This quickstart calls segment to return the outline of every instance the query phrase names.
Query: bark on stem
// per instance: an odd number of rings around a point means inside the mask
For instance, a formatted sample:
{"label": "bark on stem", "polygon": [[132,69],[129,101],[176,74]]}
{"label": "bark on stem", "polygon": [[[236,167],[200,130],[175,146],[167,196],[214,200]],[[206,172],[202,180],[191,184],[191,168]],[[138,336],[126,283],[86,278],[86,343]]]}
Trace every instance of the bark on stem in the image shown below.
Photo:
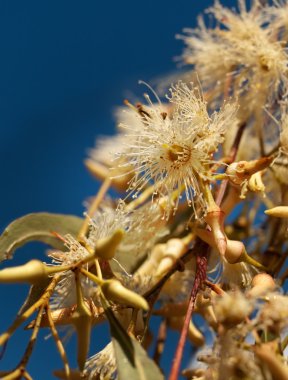
{"label": "bark on stem", "polygon": [[[197,295],[199,290],[206,279],[207,271],[207,265],[209,253],[209,246],[198,239],[195,246],[199,248],[196,252],[196,270],[195,277],[192,289],[190,296],[188,307],[180,337],[177,347],[170,375],[168,380],[177,380],[179,373],[185,344],[188,332],[189,325],[192,315]],[[230,155],[231,162],[234,162],[236,157],[242,136],[246,126],[245,122],[240,125],[240,126],[235,137],[235,139],[231,148]],[[216,199],[216,204],[220,206],[224,197],[228,184],[228,180],[222,180]]]}
{"label": "bark on stem", "polygon": [[188,332],[189,324],[191,319],[195,304],[197,295],[203,283],[206,279],[207,267],[208,255],[209,247],[207,244],[197,240],[197,245],[199,248],[196,254],[196,272],[194,281],[185,318],[185,319],[174,358],[169,380],[177,380],[179,374],[184,348]]}

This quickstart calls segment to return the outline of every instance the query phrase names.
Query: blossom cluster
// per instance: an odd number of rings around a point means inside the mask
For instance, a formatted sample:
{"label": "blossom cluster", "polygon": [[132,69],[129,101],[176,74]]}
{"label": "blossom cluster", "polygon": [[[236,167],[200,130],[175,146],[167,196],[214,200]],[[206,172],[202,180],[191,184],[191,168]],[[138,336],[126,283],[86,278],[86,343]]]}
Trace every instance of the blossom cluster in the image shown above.
{"label": "blossom cluster", "polygon": [[[178,379],[185,340],[198,350],[181,374],[189,379],[208,380],[234,379],[259,380],[283,380],[288,378],[288,366],[285,351],[288,344],[288,298],[284,291],[288,275],[285,263],[287,258],[288,176],[288,102],[288,5],[286,1],[265,2],[256,0],[247,5],[244,0],[238,0],[238,11],[226,8],[216,0],[214,6],[206,10],[212,19],[207,27],[205,17],[199,18],[198,29],[186,29],[180,37],[186,45],[181,60],[188,66],[186,73],[180,72],[162,100],[148,84],[143,103],[125,100],[125,106],[116,111],[117,130],[114,136],[99,139],[85,162],[91,174],[102,182],[98,193],[87,202],[87,209],[83,219],[72,220],[63,216],[52,217],[51,227],[46,216],[35,216],[35,235],[52,246],[48,253],[48,264],[34,259],[23,266],[0,270],[0,283],[30,283],[30,294],[15,322],[0,338],[0,345],[5,345],[18,326],[36,313],[27,328],[33,330],[29,353],[40,328],[49,327],[63,361],[63,369],[54,373],[60,379],[105,379],[144,378],[163,379],[159,367],[166,365],[164,347],[172,329],[181,333],[169,379]],[[70,368],[60,334],[57,329],[64,326],[67,334],[77,332],[77,370]],[[90,343],[92,330],[105,322],[110,324],[111,338],[102,350],[91,355]],[[26,355],[15,370],[3,373],[3,379],[28,377]],[[14,221],[22,227],[15,230],[15,241],[25,243],[28,223]],[[158,337],[152,337],[153,323],[156,319],[161,320]],[[153,360],[143,353],[153,343],[155,347]],[[36,229],[42,222],[48,232],[42,236]],[[194,314],[202,316],[200,325]]]}

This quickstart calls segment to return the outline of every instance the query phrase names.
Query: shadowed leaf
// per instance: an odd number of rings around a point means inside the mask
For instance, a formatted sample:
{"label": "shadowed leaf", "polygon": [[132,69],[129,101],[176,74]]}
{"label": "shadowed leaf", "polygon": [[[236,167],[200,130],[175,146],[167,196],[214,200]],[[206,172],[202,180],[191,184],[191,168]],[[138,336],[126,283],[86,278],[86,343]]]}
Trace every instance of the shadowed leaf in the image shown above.
{"label": "shadowed leaf", "polygon": [[49,278],[42,281],[36,285],[33,285],[30,287],[28,295],[24,303],[20,309],[18,313],[18,316],[22,314],[39,300],[48,286],[52,278]]}
{"label": "shadowed leaf", "polygon": [[163,380],[164,377],[153,360],[149,358],[146,352],[141,345],[136,339],[130,337],[120,324],[110,309],[106,309],[105,312],[110,324],[111,335],[117,363],[118,379],[123,380],[131,379],[136,380]]}

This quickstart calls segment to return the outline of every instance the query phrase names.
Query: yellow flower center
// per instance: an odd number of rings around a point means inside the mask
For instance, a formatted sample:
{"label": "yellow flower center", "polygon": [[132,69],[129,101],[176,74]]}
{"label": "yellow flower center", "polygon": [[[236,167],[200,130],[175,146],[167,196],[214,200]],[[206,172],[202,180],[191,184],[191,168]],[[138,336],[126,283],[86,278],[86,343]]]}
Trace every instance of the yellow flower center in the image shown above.
{"label": "yellow flower center", "polygon": [[183,164],[189,161],[189,160],[191,156],[191,152],[189,148],[185,146],[184,147],[176,144],[171,145],[165,144],[163,144],[163,146],[167,151],[167,156],[168,160],[169,160],[176,164]]}

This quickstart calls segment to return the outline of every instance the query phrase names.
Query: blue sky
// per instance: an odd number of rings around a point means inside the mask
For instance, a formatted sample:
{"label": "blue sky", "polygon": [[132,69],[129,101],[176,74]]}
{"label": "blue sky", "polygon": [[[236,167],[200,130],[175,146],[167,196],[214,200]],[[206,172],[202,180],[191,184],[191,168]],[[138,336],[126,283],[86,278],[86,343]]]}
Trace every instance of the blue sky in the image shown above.
{"label": "blue sky", "polygon": [[[187,0],[169,1],[165,0],[138,2],[132,1],[60,0],[39,1],[1,0],[0,5],[0,47],[1,51],[0,72],[0,148],[1,176],[0,199],[0,230],[4,229],[7,224],[18,217],[31,212],[46,211],[81,215],[83,211],[83,200],[96,192],[98,185],[85,170],[83,162],[89,148],[93,147],[97,135],[113,133],[114,124],[112,113],[114,107],[122,104],[123,99],[132,93],[141,94],[145,89],[136,85],[139,79],[149,82],[159,76],[176,71],[175,56],[181,55],[182,43],[173,37],[185,27],[195,26],[196,15],[213,2],[208,0],[197,1]],[[37,347],[30,369],[33,378],[44,380],[52,378],[50,369],[62,366],[50,340]],[[1,332],[7,327],[25,295],[26,289],[12,285],[0,287],[1,299],[5,301],[1,307],[0,322]],[[5,356],[0,362],[0,370],[10,368],[20,360],[28,336],[26,332],[20,332],[10,343]],[[42,246],[32,245],[17,253],[15,262],[25,262],[27,258],[41,257]],[[99,345],[103,344],[100,336],[96,339]]]}

